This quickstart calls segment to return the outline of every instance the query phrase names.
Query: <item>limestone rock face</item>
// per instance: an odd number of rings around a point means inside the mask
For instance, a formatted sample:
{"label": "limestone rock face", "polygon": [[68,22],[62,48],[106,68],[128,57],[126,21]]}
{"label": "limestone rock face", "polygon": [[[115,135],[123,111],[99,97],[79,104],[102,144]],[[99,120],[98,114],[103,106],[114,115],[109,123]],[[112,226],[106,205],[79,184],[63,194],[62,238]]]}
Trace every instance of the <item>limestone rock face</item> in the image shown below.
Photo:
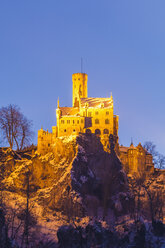
{"label": "limestone rock face", "polygon": [[[105,152],[99,138],[94,135],[82,134],[78,136],[63,137],[57,138],[56,142],[54,146],[54,151],[43,156],[36,153],[29,161],[29,159],[15,160],[10,173],[9,172],[3,181],[5,187],[9,190],[24,194],[26,190],[26,173],[29,172],[29,178],[31,197],[41,203],[53,209],[57,209],[61,210],[68,215],[81,215],[88,214],[97,215],[98,208],[103,209],[104,215],[107,215],[109,208],[119,214],[127,211],[130,203],[130,196],[128,188],[126,173],[125,175],[122,165],[112,146],[111,152]],[[9,163],[8,161],[8,168],[10,168]]]}
{"label": "limestone rock face", "polygon": [[58,182],[62,177],[74,157],[76,153],[76,140],[74,136],[69,141],[61,138],[56,141],[55,152],[57,153],[49,153],[43,156],[36,153],[31,159],[26,159],[24,158],[19,160],[14,158],[9,155],[0,165],[0,169],[5,168],[4,172],[5,178],[3,182],[6,188],[10,190],[18,193],[23,192],[26,190],[25,180],[25,176],[28,171],[29,173],[29,177],[30,189],[32,193],[33,193],[40,189],[50,188]]}
{"label": "limestone rock face", "polygon": [[85,207],[91,207],[95,208],[103,207],[106,212],[110,208],[114,210],[119,213],[124,211],[125,213],[128,209],[128,206],[130,203],[131,198],[129,192],[127,178],[120,161],[113,148],[112,147],[111,153],[105,152],[99,138],[93,135],[85,136],[87,135],[82,135],[77,138],[78,147],[78,151],[77,155],[74,160],[72,166],[72,188],[82,196],[83,202]]}

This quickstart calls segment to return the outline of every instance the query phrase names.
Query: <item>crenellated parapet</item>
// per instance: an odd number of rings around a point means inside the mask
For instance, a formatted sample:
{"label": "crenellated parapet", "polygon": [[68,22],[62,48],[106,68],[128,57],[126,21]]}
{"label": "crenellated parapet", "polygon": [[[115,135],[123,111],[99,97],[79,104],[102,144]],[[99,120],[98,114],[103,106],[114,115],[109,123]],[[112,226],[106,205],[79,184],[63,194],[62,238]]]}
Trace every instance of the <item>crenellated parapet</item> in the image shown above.
{"label": "crenellated parapet", "polygon": [[48,132],[48,129],[47,131],[43,130],[43,129],[42,127],[39,131],[38,129],[38,140],[37,151],[42,154],[45,154],[50,151],[51,146],[53,142],[53,133]]}

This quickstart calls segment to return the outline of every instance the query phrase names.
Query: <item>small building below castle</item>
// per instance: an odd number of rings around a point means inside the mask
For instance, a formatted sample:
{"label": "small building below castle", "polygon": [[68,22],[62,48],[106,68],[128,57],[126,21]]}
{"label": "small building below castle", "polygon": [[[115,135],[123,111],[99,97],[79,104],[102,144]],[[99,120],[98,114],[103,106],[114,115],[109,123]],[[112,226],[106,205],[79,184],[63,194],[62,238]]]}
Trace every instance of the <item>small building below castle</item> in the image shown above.
{"label": "small building below castle", "polygon": [[152,155],[146,151],[140,143],[135,147],[133,144],[133,142],[132,141],[130,147],[120,146],[119,145],[120,155],[120,159],[126,171],[131,174],[134,173],[140,172],[143,173],[145,169],[146,172],[154,172],[154,167]]}

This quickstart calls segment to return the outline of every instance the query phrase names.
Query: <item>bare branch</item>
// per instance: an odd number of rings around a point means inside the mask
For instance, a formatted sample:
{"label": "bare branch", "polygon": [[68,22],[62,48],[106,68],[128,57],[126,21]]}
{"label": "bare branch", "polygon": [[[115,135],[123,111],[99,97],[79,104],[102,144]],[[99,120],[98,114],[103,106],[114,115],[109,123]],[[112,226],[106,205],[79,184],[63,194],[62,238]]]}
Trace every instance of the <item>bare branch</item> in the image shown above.
{"label": "bare branch", "polygon": [[10,106],[0,108],[0,124],[1,136],[8,142],[11,149],[16,148],[18,149],[16,150],[22,150],[25,146],[29,144],[33,135],[33,133],[31,129],[32,128],[32,124],[21,112],[19,108],[15,105],[8,105]]}

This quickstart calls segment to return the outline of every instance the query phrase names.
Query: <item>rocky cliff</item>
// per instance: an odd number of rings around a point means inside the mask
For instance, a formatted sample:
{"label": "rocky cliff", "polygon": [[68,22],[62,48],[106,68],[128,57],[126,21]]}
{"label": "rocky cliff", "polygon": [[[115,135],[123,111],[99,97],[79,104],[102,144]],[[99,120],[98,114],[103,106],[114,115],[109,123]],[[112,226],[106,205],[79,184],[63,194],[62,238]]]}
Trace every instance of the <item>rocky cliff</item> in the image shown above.
{"label": "rocky cliff", "polygon": [[113,139],[111,142],[111,152],[105,152],[99,138],[94,135],[88,135],[82,134],[77,137],[75,136],[65,137],[57,139],[54,148],[54,153],[49,153],[44,156],[42,156],[36,152],[30,159],[14,154],[10,151],[1,163],[0,166],[4,178],[3,183],[4,187],[8,190],[14,192],[24,195],[26,191],[26,176],[28,171],[28,178],[30,185],[30,194],[32,198],[36,200],[41,204],[45,204],[51,208],[62,211],[68,215],[76,215],[81,216],[85,214],[92,215],[98,215],[107,216],[110,210],[112,210],[118,214],[129,211],[131,199],[128,187],[127,178],[120,161],[113,148]]}

